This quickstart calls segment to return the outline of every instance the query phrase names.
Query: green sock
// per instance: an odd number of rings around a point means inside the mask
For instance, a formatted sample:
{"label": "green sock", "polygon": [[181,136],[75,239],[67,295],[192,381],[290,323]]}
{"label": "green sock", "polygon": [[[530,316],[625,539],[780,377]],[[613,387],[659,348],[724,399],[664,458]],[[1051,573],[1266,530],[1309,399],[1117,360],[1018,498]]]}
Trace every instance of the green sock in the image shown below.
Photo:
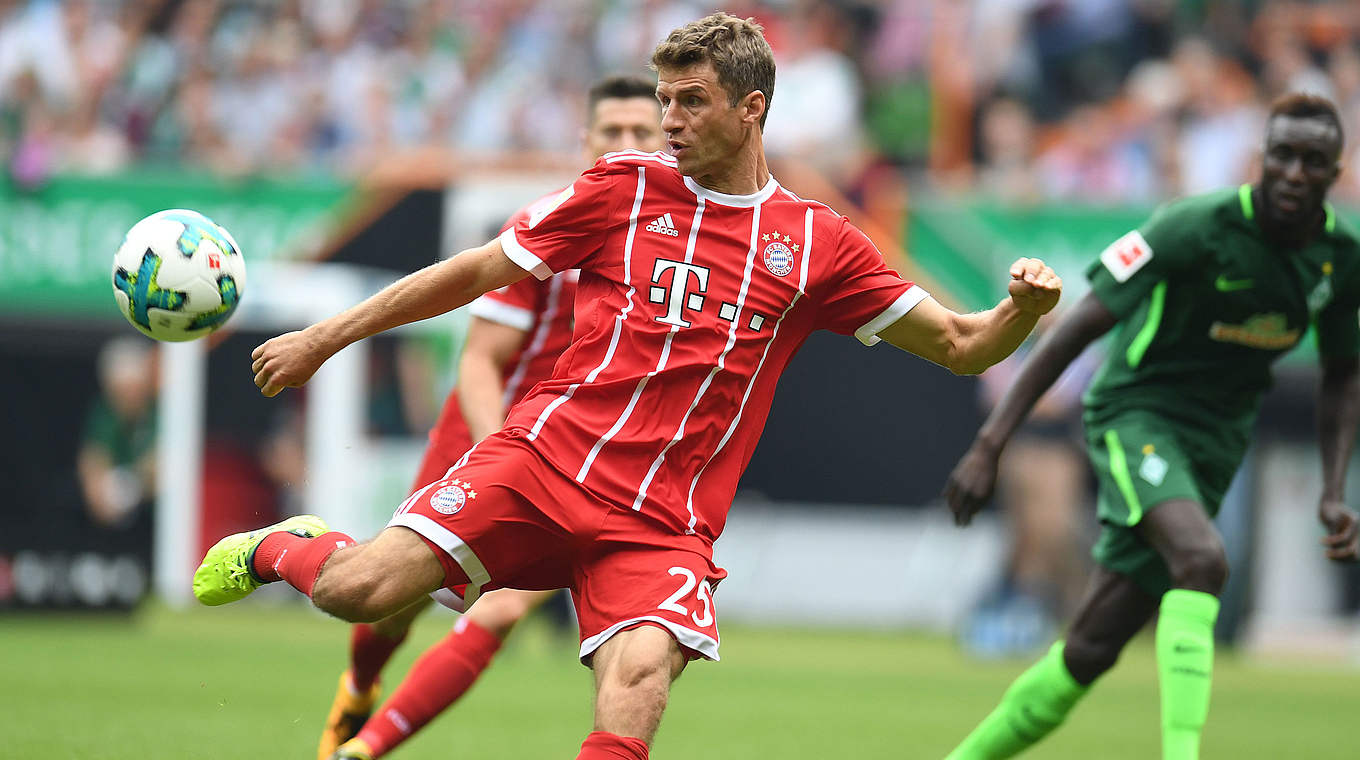
{"label": "green sock", "polygon": [[1213,659],[1213,630],[1220,602],[1208,593],[1174,588],[1162,597],[1155,644],[1161,696],[1161,714],[1164,760],[1196,760],[1199,755],[1200,735],[1207,716],[1210,700]]}
{"label": "green sock", "polygon": [[1058,641],[1042,659],[1018,677],[1004,695],[999,705],[948,756],[945,760],[999,760],[1013,756],[1041,740],[1061,723],[1078,700],[1085,694],[1089,687],[1078,684],[1069,672],[1063,660],[1064,641]]}

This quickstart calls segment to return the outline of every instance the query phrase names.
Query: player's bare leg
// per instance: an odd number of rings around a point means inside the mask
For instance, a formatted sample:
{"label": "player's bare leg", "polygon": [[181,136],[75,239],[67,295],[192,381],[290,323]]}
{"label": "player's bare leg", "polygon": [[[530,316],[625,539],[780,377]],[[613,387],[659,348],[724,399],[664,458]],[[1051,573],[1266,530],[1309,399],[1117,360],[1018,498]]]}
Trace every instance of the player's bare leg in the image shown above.
{"label": "player's bare leg", "polygon": [[595,730],[584,742],[577,760],[614,760],[625,757],[646,760],[649,746],[654,736],[667,703],[671,684],[682,672],[687,661],[676,640],[664,630],[650,624],[617,633],[595,651],[592,662],[596,680]]}
{"label": "player's bare leg", "polygon": [[395,614],[370,624],[361,623],[353,626],[350,644],[350,665],[341,675],[318,745],[317,760],[326,760],[344,743],[355,737],[368,721],[373,712],[380,694],[380,674],[392,655],[405,639],[414,620],[434,602],[427,596]]}
{"label": "player's bare leg", "polygon": [[344,743],[344,749],[355,751],[357,756],[375,759],[388,753],[462,696],[489,665],[494,655],[519,621],[558,592],[498,590],[479,598],[469,611],[460,618],[449,635],[422,654],[406,677],[389,698],[357,732],[354,740]]}
{"label": "player's bare leg", "polygon": [[1195,760],[1199,755],[1200,738],[1210,704],[1214,646],[1213,631],[1219,608],[1218,596],[1227,580],[1228,566],[1221,538],[1205,510],[1193,500],[1167,501],[1149,512],[1136,529],[1139,533],[1164,559],[1172,580],[1172,589],[1161,598],[1156,634],[1156,652],[1159,677],[1164,760]]}
{"label": "player's bare leg", "polygon": [[193,577],[194,596],[211,607],[241,599],[265,583],[284,580],[309,597],[318,608],[351,622],[371,622],[398,612],[444,584],[465,584],[468,578],[454,564],[448,578],[436,552],[416,533],[403,527],[389,527],[370,543],[359,545],[348,535],[329,530],[317,516],[305,515],[288,519],[274,526],[225,537],[211,547]]}
{"label": "player's bare leg", "polygon": [[402,527],[390,527],[383,530],[372,542],[336,550],[322,566],[310,593],[314,606],[349,622],[373,622],[397,613],[447,583],[454,585],[465,582],[467,577],[446,579],[445,569],[431,547],[413,531]]}

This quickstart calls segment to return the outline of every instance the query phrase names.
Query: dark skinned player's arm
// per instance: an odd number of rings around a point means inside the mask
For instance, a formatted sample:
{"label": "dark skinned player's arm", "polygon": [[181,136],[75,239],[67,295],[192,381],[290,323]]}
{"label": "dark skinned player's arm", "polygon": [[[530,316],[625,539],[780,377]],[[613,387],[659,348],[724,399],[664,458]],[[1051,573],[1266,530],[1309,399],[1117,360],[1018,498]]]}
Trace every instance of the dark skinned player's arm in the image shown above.
{"label": "dark skinned player's arm", "polygon": [[1319,518],[1330,532],[1322,541],[1327,548],[1326,554],[1331,560],[1357,559],[1358,530],[1354,514],[1344,506],[1346,471],[1360,424],[1360,358],[1352,357],[1323,358],[1317,405],[1318,440],[1323,472],[1323,490],[1319,503]]}
{"label": "dark skinned player's arm", "polygon": [[951,474],[945,489],[945,496],[958,524],[966,525],[992,494],[996,477],[996,464],[1002,448],[1036,403],[1086,347],[1110,330],[1119,320],[1092,294],[1088,293],[1049,330],[1042,335],[1034,350],[1027,358],[1011,386],[983,424],[972,445]]}

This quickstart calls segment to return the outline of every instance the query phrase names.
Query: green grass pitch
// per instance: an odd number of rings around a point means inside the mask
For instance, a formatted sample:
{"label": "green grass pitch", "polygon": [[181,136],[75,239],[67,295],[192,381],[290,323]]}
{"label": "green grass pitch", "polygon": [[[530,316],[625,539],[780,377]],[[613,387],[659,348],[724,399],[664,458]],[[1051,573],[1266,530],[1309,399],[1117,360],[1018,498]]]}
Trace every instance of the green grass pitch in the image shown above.
{"label": "green grass pitch", "polygon": [[[301,606],[244,603],[235,607],[174,612],[152,605],[129,620],[95,616],[0,616],[0,715],[5,728],[0,756],[48,760],[245,759],[313,758],[317,734],[344,660],[347,628]],[[944,639],[913,634],[784,630],[730,626],[724,628],[723,663],[695,663],[677,684],[652,756],[661,760],[941,758],[991,706],[1026,662],[975,662]],[[470,696],[391,756],[400,760],[464,758],[571,759],[590,726],[590,676],[574,659],[574,645],[532,624],[506,648]],[[1207,758],[1353,758],[1356,711],[1360,704],[1360,671],[1317,664],[1248,662],[1229,654],[1219,658],[1203,755]],[[1054,736],[1026,757],[1117,760],[1156,758],[1159,744],[1156,680],[1150,643],[1140,639]],[[422,619],[388,674],[401,674],[418,652],[446,631],[453,618],[440,613]]]}

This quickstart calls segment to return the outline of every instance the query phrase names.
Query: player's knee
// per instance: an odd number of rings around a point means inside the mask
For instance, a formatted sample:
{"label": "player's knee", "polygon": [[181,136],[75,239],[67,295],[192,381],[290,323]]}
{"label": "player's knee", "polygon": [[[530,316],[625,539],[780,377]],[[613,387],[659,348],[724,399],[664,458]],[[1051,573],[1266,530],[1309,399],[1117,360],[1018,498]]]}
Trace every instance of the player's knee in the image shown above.
{"label": "player's knee", "polygon": [[1225,584],[1230,572],[1225,550],[1221,542],[1215,538],[1203,542],[1179,552],[1168,564],[1174,586],[1218,595]]}
{"label": "player's knee", "polygon": [[1065,663],[1070,673],[1077,682],[1084,684],[1088,684],[1113,667],[1118,659],[1122,646],[1084,636],[1080,632],[1072,630],[1066,640],[1063,654]]}
{"label": "player's knee", "polygon": [[503,591],[490,594],[480,600],[469,610],[468,615],[478,626],[503,640],[521,619],[529,613],[535,604],[537,596],[517,591]]}
{"label": "player's knee", "polygon": [[626,657],[619,660],[600,684],[600,691],[602,696],[612,695],[617,698],[626,695],[629,702],[636,704],[643,702],[654,702],[664,705],[668,695],[671,679],[668,664],[661,659],[636,657]]}
{"label": "player's knee", "polygon": [[410,617],[399,615],[389,615],[377,620],[371,624],[372,631],[380,636],[390,639],[398,639],[406,635],[410,628],[412,621]]}
{"label": "player's knee", "polygon": [[667,693],[672,679],[672,667],[669,652],[657,647],[632,646],[623,650],[611,664],[600,685],[601,691],[608,690],[638,692],[658,691],[663,697]]}
{"label": "player's knee", "polygon": [[392,613],[391,605],[385,604],[380,593],[380,580],[359,568],[346,568],[341,570],[323,573],[317,580],[312,593],[312,603],[320,609],[345,621],[356,623],[375,623]]}

